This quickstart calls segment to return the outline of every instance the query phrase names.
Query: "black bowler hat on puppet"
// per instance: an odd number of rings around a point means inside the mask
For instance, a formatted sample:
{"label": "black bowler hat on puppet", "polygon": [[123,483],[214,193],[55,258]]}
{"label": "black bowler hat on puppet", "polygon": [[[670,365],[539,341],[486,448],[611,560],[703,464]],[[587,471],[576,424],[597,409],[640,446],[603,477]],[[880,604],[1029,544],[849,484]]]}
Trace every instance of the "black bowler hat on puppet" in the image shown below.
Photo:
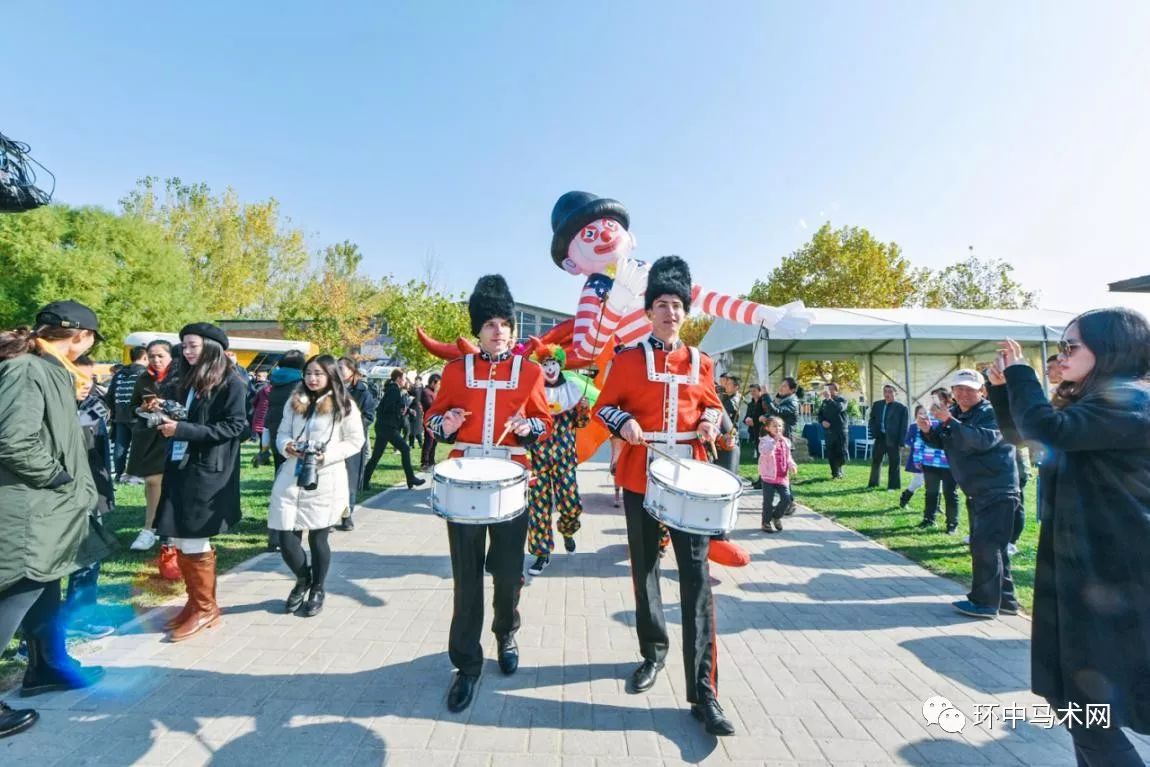
{"label": "black bowler hat on puppet", "polygon": [[574,236],[586,225],[601,218],[615,219],[624,229],[629,229],[629,214],[621,202],[613,199],[599,197],[589,192],[571,191],[562,195],[556,202],[551,215],[551,224],[553,235],[551,254],[555,265],[562,267],[563,260],[567,258],[569,245]]}
{"label": "black bowler hat on puppet", "polygon": [[645,309],[650,311],[655,300],[661,296],[674,295],[681,299],[685,310],[689,311],[691,303],[692,280],[688,265],[680,256],[671,255],[659,258],[652,264],[648,273],[645,295]]}
{"label": "black bowler hat on puppet", "polygon": [[505,318],[514,325],[515,309],[514,301],[504,277],[498,274],[480,276],[469,300],[469,311],[472,333],[478,336],[483,325],[492,318]]}
{"label": "black bowler hat on puppet", "polygon": [[224,350],[228,349],[229,343],[228,336],[224,330],[214,325],[204,322],[198,323],[191,323],[182,328],[179,334],[181,342],[186,335],[195,335],[205,339],[209,339],[219,344]]}

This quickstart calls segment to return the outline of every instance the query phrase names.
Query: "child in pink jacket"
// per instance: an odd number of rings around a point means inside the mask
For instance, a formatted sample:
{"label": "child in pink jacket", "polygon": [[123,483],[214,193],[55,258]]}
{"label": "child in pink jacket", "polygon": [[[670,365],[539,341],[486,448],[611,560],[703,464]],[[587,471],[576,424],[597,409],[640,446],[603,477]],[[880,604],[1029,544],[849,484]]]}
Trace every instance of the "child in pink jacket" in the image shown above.
{"label": "child in pink jacket", "polygon": [[[781,418],[771,416],[766,423],[766,431],[759,441],[759,472],[762,484],[763,501],[762,510],[762,531],[770,533],[783,531],[781,519],[794,502],[789,485],[791,475],[797,474],[797,466],[792,457],[790,441],[783,435],[785,426]],[[778,495],[778,506],[774,505],[776,494]]]}

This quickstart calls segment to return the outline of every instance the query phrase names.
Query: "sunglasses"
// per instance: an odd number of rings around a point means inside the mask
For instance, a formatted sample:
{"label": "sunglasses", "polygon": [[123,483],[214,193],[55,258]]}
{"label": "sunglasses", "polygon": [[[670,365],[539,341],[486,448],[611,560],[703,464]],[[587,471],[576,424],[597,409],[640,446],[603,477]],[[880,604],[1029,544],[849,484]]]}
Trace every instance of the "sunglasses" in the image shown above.
{"label": "sunglasses", "polygon": [[1073,355],[1074,350],[1082,346],[1082,343],[1063,340],[1059,340],[1058,345],[1059,353],[1063,356],[1068,358]]}

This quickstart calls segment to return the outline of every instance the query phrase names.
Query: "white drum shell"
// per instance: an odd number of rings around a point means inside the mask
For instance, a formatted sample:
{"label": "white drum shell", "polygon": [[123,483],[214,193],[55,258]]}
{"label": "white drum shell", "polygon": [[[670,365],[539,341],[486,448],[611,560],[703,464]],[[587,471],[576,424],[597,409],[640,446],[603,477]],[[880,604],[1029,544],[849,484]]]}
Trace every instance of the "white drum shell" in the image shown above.
{"label": "white drum shell", "polygon": [[[445,460],[436,465],[432,478],[431,507],[438,516],[455,523],[484,525],[507,521],[524,512],[527,506],[528,471],[519,464],[506,459],[465,457]],[[490,475],[490,467],[498,465],[500,474],[514,474],[511,478],[496,479],[484,478],[484,474]]]}
{"label": "white drum shell", "polygon": [[[659,459],[649,464],[647,488],[644,500],[644,507],[653,517],[669,527],[688,533],[704,535],[718,535],[733,530],[737,524],[738,501],[742,491],[742,482],[736,475],[718,466],[707,464],[709,470],[717,471],[714,491],[690,491],[675,487],[673,483],[650,470],[658,462],[665,464],[670,463],[664,459]],[[688,459],[683,461],[687,465],[703,463]]]}

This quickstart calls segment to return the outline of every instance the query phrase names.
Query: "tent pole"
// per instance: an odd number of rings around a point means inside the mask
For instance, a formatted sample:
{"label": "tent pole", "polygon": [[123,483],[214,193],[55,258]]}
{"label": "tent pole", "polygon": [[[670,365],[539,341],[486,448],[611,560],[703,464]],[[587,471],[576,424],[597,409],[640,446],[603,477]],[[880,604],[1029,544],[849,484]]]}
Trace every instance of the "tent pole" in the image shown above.
{"label": "tent pole", "polygon": [[1047,360],[1049,356],[1047,338],[1047,327],[1043,325],[1043,338],[1041,344],[1041,350],[1042,358],[1041,367],[1044,390],[1049,391],[1050,385],[1047,373]]}
{"label": "tent pole", "polygon": [[913,394],[911,386],[911,368],[910,345],[910,334],[909,325],[905,325],[905,335],[903,343],[904,349],[904,376],[908,410],[913,413],[914,409],[913,398]]}

